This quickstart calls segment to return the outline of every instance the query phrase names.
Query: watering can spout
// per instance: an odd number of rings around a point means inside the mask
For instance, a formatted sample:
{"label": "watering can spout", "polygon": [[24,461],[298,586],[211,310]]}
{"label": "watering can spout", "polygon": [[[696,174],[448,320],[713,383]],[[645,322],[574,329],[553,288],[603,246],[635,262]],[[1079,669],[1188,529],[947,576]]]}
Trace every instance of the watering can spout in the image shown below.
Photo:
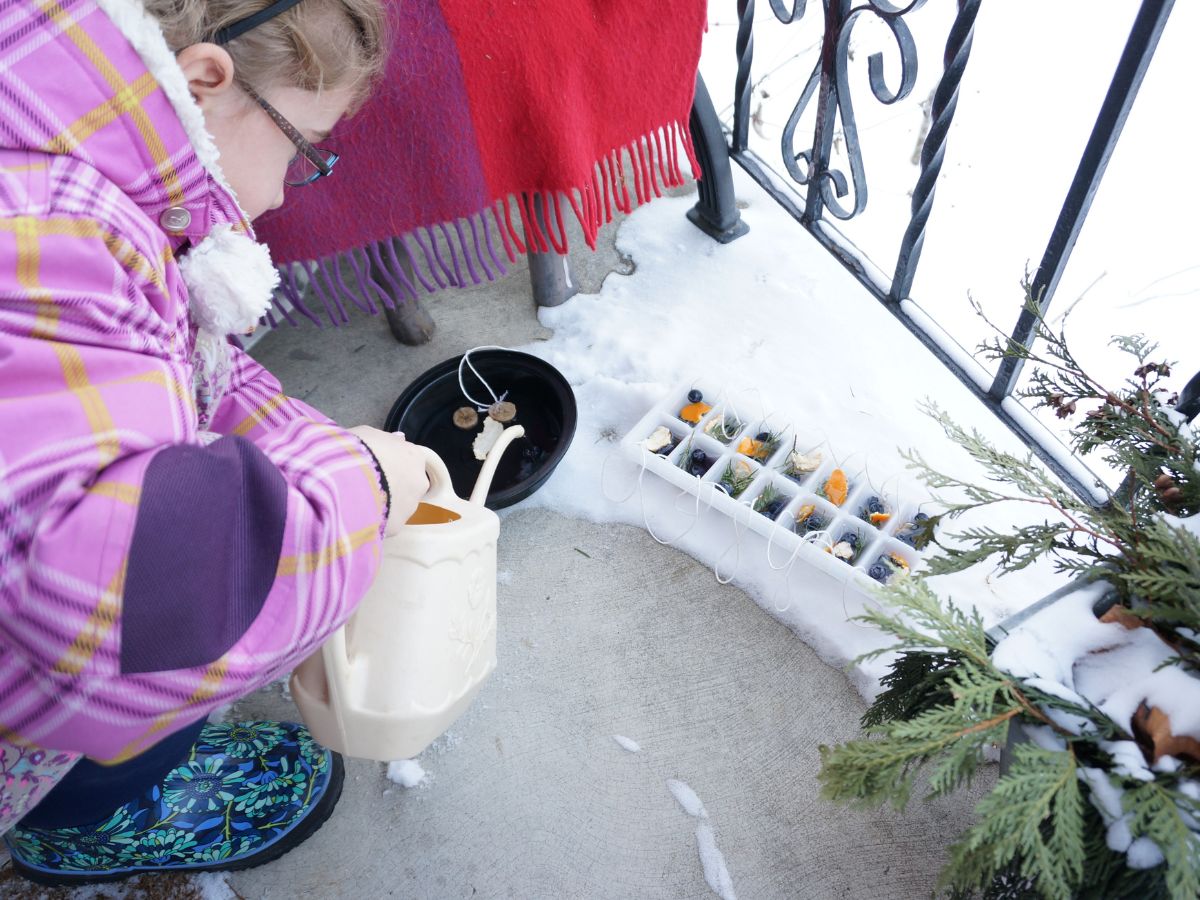
{"label": "watering can spout", "polygon": [[512,442],[525,434],[523,426],[513,425],[504,430],[488,453],[469,499],[470,503],[481,507],[485,504],[496,469],[505,451]]}

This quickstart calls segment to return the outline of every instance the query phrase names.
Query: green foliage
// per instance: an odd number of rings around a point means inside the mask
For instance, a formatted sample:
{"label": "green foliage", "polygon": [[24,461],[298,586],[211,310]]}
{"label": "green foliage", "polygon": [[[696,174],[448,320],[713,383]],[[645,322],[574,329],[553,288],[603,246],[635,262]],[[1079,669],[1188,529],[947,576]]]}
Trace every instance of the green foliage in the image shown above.
{"label": "green foliage", "polygon": [[[1112,389],[1093,379],[1071,355],[1063,335],[1049,330],[1026,293],[1035,321],[1035,349],[1013,345],[1005,335],[983,346],[986,353],[1028,360],[1033,366],[1025,399],[1072,422],[1071,446],[1080,453],[1096,452],[1127,478],[1110,502],[1097,507],[1082,502],[1031,458],[998,450],[979,432],[961,427],[932,403],[925,410],[985,471],[983,485],[934,471],[916,451],[906,455],[910,466],[941,496],[943,512],[928,523],[941,552],[921,575],[879,589],[886,606],[859,617],[896,639],[894,644],[861,657],[895,656],[878,698],[863,718],[866,737],[820,751],[822,796],[859,807],[906,806],[922,778],[926,796],[942,796],[970,782],[988,747],[1004,744],[1012,724],[1042,729],[1044,740],[1014,746],[1010,768],[977,807],[978,821],[955,843],[941,881],[953,898],[1110,898],[1190,900],[1200,896],[1200,806],[1180,785],[1200,781],[1200,764],[1183,759],[1180,767],[1143,782],[1117,770],[1105,741],[1135,739],[1096,707],[1062,700],[996,668],[979,615],[939,599],[924,577],[956,572],[990,561],[1003,574],[1048,559],[1066,576],[1109,583],[1124,606],[1145,621],[1177,654],[1163,664],[1200,672],[1200,538],[1172,518],[1200,513],[1198,440],[1183,426],[1164,385],[1172,364],[1155,360],[1156,346],[1141,336],[1115,338],[1113,344],[1133,359],[1132,376]],[[1130,831],[1155,843],[1165,861],[1148,869],[1134,869],[1107,844],[1107,823],[1090,799],[1090,783],[1077,777],[1082,766],[1105,772],[1121,794]],[[1013,502],[1033,505],[1045,512],[1042,521],[1007,530],[975,525],[947,535],[949,524],[980,507]]]}
{"label": "green foliage", "polygon": [[1011,859],[1018,859],[1017,872],[1051,900],[1069,900],[1074,895],[1073,886],[1082,879],[1084,863],[1083,803],[1073,754],[1046,750],[1028,743],[1016,745],[1012,767],[976,808],[979,820],[951,850],[951,876],[960,887],[985,888],[997,870]]}
{"label": "green foliage", "polygon": [[1165,857],[1167,886],[1171,897],[1192,898],[1200,896],[1200,836],[1189,828],[1183,817],[1186,811],[1193,823],[1200,822],[1200,803],[1156,781],[1142,783],[1124,795],[1125,808],[1130,814],[1130,830],[1135,837],[1146,836],[1153,840]]}
{"label": "green foliage", "polygon": [[948,653],[939,654],[923,651],[906,651],[898,654],[888,673],[881,678],[882,691],[861,719],[862,726],[869,730],[893,720],[908,720],[920,713],[938,706],[952,703],[953,697],[948,681],[949,677],[961,662],[961,656]]}

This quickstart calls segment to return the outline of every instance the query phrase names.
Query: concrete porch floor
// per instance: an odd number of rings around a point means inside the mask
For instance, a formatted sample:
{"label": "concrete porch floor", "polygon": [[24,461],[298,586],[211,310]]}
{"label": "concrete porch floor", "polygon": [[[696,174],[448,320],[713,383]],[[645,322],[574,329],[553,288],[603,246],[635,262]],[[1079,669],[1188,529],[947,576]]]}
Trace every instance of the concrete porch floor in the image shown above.
{"label": "concrete porch floor", "polygon": [[[911,898],[932,896],[947,845],[971,821],[973,803],[995,776],[985,772],[972,791],[934,804],[915,799],[907,813],[844,810],[818,798],[818,745],[854,738],[864,705],[845,678],[737,588],[716,584],[709,569],[678,551],[660,546],[639,528],[581,522],[539,509],[515,510],[503,523],[498,567],[513,576],[499,587],[499,666],[472,709],[419,760],[429,778],[409,790],[390,783],[382,763],[349,760],[345,793],[332,818],[313,839],[274,864],[228,876],[228,884],[242,898],[702,898],[711,895],[698,849],[697,820],[684,811],[667,786],[669,778],[685,782],[703,802],[738,898]],[[252,352],[280,378],[285,388],[346,425],[381,424],[396,395],[420,372],[479,343],[519,346],[546,336],[530,299],[527,272],[523,266],[495,284],[442,294],[427,301],[438,327],[431,343],[414,349],[396,344],[383,320],[358,315],[348,328],[285,328],[264,337]],[[583,291],[594,290],[610,271],[631,269],[614,251],[612,226],[599,253],[576,252],[571,264]],[[279,685],[243,700],[229,718],[297,717]],[[640,753],[621,748],[615,734],[637,741]]]}
{"label": "concrete porch floor", "polygon": [[[420,759],[430,778],[414,789],[391,784],[381,764],[351,761],[345,799],[317,838],[276,864],[230,877],[232,887],[245,898],[334,897],[700,898],[711,895],[697,849],[696,820],[683,811],[667,787],[667,779],[683,780],[703,800],[738,898],[929,897],[949,841],[969,822],[974,796],[933,804],[916,801],[907,814],[847,811],[819,799],[817,746],[854,737],[864,706],[845,678],[735,587],[718,585],[707,567],[650,539],[642,529],[572,520],[543,510],[516,511],[503,522],[498,566],[513,578],[499,587],[499,666],[469,714]],[[291,391],[345,424],[381,424],[396,395],[420,372],[479,343],[518,346],[542,338],[524,267],[493,285],[439,295],[428,302],[439,329],[430,344],[414,349],[395,344],[383,322],[360,315],[348,329],[284,330],[266,336],[253,352]],[[571,268],[583,291],[595,291],[608,273],[633,269],[615,252],[612,225],[598,254],[575,252]],[[291,705],[277,693],[264,693],[241,704],[240,715],[286,715]],[[636,754],[622,749],[612,736],[627,736],[642,747]]]}

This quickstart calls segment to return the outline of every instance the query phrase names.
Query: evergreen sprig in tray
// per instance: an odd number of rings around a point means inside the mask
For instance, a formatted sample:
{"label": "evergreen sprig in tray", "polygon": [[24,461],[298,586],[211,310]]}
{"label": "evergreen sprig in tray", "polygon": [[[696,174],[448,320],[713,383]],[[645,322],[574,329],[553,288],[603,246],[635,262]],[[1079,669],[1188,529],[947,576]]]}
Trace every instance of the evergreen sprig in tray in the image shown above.
{"label": "evergreen sprig in tray", "polygon": [[795,554],[841,580],[856,578],[884,583],[908,573],[920,560],[929,538],[928,518],[915,502],[903,502],[871,483],[865,472],[852,468],[821,439],[799,433],[790,425],[753,411],[753,402],[738,402],[712,385],[695,383],[678,386],[651,409],[626,436],[621,445],[628,458],[771,541],[774,560]]}

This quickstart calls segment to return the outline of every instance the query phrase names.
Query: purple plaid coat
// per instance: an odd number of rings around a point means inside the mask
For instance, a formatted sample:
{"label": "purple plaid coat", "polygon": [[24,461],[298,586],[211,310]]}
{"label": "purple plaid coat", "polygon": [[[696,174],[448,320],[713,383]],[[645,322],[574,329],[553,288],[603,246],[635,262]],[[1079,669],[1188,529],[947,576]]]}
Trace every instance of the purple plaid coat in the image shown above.
{"label": "purple plaid coat", "polygon": [[[106,761],[126,760],[178,728],[280,676],[311,652],[348,617],[376,574],[387,500],[372,458],[359,441],[312,409],[284,395],[277,381],[240,351],[233,351],[222,394],[206,397],[206,425],[199,424],[189,292],[176,257],[217,229],[252,232],[223,180],[210,141],[164,40],[133,0],[10,0],[0,6],[0,833],[39,793],[31,787],[24,799],[2,763],[47,748],[64,767],[79,753]],[[172,232],[182,208],[191,222]]]}

